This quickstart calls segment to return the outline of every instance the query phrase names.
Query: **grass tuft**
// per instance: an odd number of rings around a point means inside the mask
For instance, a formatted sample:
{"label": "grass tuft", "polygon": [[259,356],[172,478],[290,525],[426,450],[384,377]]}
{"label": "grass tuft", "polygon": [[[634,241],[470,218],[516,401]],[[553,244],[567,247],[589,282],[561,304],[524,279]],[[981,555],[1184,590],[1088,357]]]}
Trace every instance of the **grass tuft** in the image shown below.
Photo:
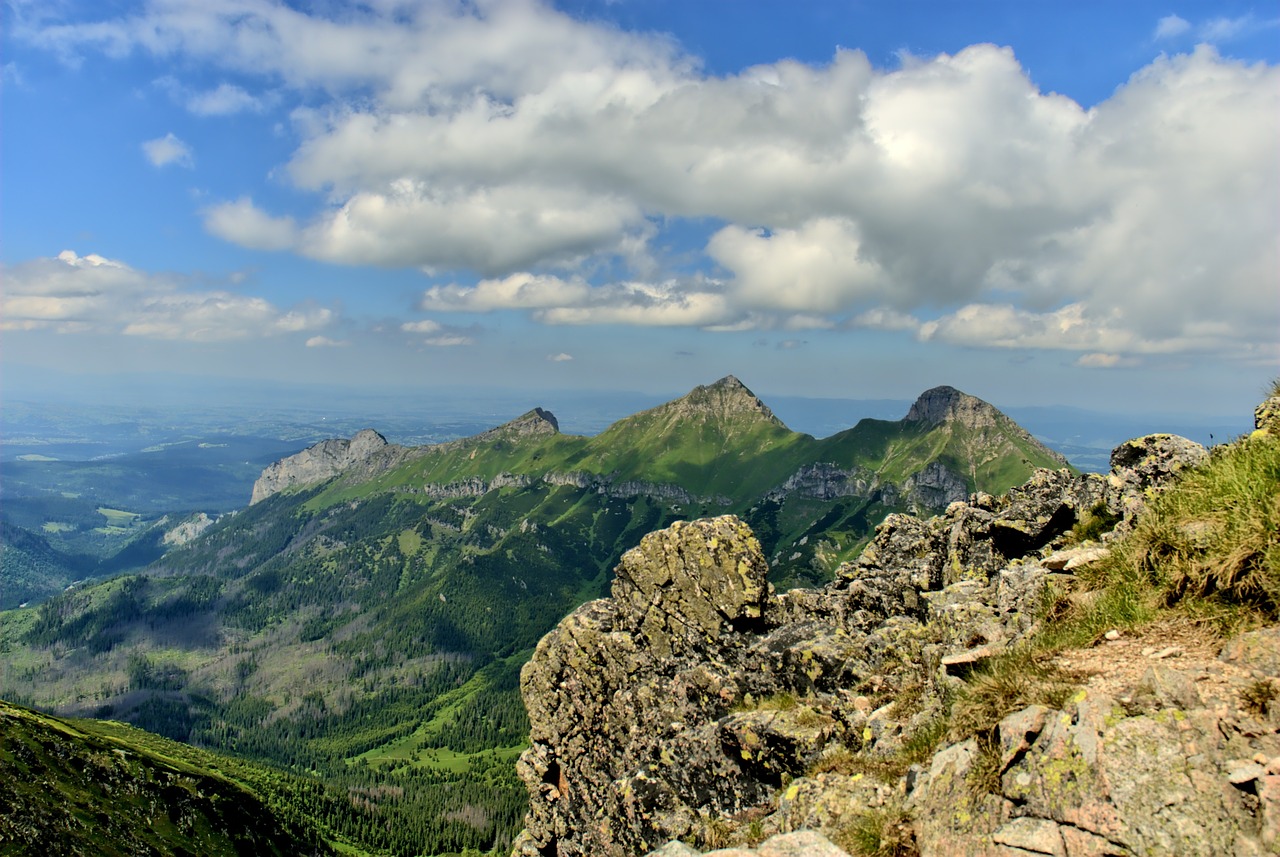
{"label": "grass tuft", "polygon": [[951,739],[958,740],[989,734],[1005,716],[1033,704],[1040,704],[1050,708],[1061,708],[1077,685],[1071,678],[1032,655],[1024,652],[1014,652],[995,659],[972,677],[965,691],[952,708],[949,728]]}
{"label": "grass tuft", "polygon": [[1252,683],[1241,690],[1240,695],[1242,704],[1247,711],[1259,717],[1265,718],[1269,715],[1272,704],[1280,695],[1275,683],[1269,679],[1263,678]]}
{"label": "grass tuft", "polygon": [[832,837],[833,843],[858,857],[912,857],[919,854],[916,844],[910,817],[905,809],[896,803],[881,808],[869,810],[856,815],[851,822],[835,832]]}
{"label": "grass tuft", "polygon": [[1112,554],[1089,573],[1094,586],[1127,586],[1155,590],[1168,608],[1207,600],[1264,614],[1269,619],[1280,617],[1280,439],[1260,437],[1224,447],[1205,465],[1186,474],[1173,489],[1154,498],[1133,532],[1113,546]]}

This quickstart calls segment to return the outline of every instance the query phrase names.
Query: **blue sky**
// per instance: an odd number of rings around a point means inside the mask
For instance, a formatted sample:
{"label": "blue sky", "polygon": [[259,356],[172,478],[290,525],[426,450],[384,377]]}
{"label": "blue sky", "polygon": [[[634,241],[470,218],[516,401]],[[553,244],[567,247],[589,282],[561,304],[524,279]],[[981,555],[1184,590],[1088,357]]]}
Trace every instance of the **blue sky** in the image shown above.
{"label": "blue sky", "polygon": [[754,2],[650,0],[539,2],[180,0],[101,2],[10,0],[4,8],[0,210],[2,383],[25,392],[37,384],[101,389],[150,374],[425,389],[442,386],[678,392],[733,372],[759,393],[900,399],[945,382],[1002,405],[1063,403],[1104,409],[1240,413],[1280,371],[1280,2]]}

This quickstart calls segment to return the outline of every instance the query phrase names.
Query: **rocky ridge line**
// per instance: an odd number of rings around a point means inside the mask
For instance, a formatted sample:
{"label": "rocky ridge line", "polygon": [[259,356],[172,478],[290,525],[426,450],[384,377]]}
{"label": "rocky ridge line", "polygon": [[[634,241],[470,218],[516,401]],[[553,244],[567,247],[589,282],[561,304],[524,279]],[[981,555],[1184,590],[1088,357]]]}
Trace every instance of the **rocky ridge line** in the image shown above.
{"label": "rocky ridge line", "polygon": [[267,467],[255,482],[249,505],[256,504],[279,492],[325,481],[337,475],[357,470],[370,474],[390,468],[403,459],[408,450],[403,447],[389,444],[381,434],[371,428],[358,431],[351,439],[329,439],[316,444],[298,453],[275,462]]}
{"label": "rocky ridge line", "polygon": [[[791,830],[837,835],[863,814],[906,805],[915,821],[915,841],[923,855],[1254,854],[1273,846],[1280,826],[1280,712],[1260,718],[1228,700],[1198,698],[1193,676],[1159,661],[1119,697],[1086,688],[1057,712],[1036,705],[1003,719],[996,731],[1000,755],[995,789],[979,795],[969,784],[984,755],[972,740],[947,747],[894,783],[840,769],[842,754],[888,758],[938,714],[959,675],[1034,631],[1033,617],[1045,585],[1104,554],[1107,545],[1065,546],[1074,525],[1104,511],[1131,527],[1152,493],[1207,456],[1205,448],[1173,435],[1133,440],[1114,451],[1112,472],[1105,476],[1043,470],[1004,497],[976,494],[931,520],[891,514],[861,556],[824,589],[772,593],[758,545],[746,526],[732,516],[687,523],[650,535],[620,563],[612,597],[583,605],[543,639],[521,676],[532,741],[517,768],[530,791],[530,811],[514,857],[630,857],[658,850],[665,857],[700,853],[674,839],[698,844],[764,842],[757,850],[710,851],[719,856],[844,853],[824,839],[820,851],[782,851]],[[1270,629],[1232,642],[1222,656],[1251,675],[1274,678],[1280,670],[1280,631]],[[909,711],[895,704],[903,696],[919,700]]]}

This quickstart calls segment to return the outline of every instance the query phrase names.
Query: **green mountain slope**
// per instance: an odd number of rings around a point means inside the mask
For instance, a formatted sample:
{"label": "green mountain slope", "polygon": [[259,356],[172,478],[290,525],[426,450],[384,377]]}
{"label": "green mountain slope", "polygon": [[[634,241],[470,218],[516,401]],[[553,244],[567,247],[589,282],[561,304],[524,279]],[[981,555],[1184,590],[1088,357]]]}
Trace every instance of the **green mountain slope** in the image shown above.
{"label": "green mountain slope", "polygon": [[6,853],[39,853],[93,857],[138,854],[254,855],[322,855],[334,853],[317,834],[294,819],[285,820],[273,813],[256,793],[188,758],[199,755],[188,747],[166,756],[146,734],[117,725],[64,720],[0,701],[0,806],[0,849]]}
{"label": "green mountain slope", "polygon": [[[751,523],[771,557],[778,585],[821,581],[857,549],[887,511],[936,508],[973,490],[998,491],[1024,480],[1034,465],[1063,465],[989,406],[946,387],[928,392],[902,422],[868,421],[824,441],[791,431],[732,376],[621,421],[594,438],[560,434],[555,418],[541,409],[473,438],[406,450],[362,432],[360,444],[330,443],[274,464],[255,489],[255,502],[138,575],[72,591],[32,610],[12,611],[0,625],[0,694],[67,712],[120,718],[162,734],[342,782],[376,813],[413,805],[427,822],[369,827],[363,846],[431,854],[504,847],[523,814],[524,793],[510,769],[528,731],[517,689],[519,668],[542,635],[573,607],[606,591],[612,566],[646,533],[678,520],[736,511]],[[441,804],[439,784],[449,782],[453,804]]]}

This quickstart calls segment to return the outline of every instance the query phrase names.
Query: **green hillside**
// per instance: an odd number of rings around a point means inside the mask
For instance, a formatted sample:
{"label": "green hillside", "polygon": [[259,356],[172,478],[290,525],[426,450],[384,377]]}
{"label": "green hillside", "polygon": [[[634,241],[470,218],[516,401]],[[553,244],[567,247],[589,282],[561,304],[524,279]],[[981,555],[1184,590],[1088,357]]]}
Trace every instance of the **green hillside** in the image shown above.
{"label": "green hillside", "polygon": [[[139,854],[260,855],[325,855],[335,853],[314,830],[302,823],[297,812],[274,813],[257,792],[217,772],[215,757],[122,725],[53,717],[0,701],[0,806],[0,851],[92,857]],[[267,772],[259,770],[255,778],[262,779]]]}
{"label": "green hillside", "polygon": [[518,693],[518,671],[541,636],[576,605],[606,593],[613,565],[645,534],[678,520],[736,511],[751,524],[772,560],[777,586],[822,582],[861,545],[887,512],[945,506],[947,492],[998,491],[1025,480],[1033,465],[1062,465],[989,406],[946,387],[928,392],[903,422],[868,421],[824,441],[790,431],[740,381],[729,378],[620,421],[594,438],[560,434],[553,416],[538,410],[474,438],[386,454],[320,483],[299,482],[224,519],[199,538],[138,574],[66,593],[35,608],[8,612],[0,626],[0,696],[72,714],[119,718],[155,732],[338,784],[371,813],[402,822],[351,827],[350,840],[369,850],[434,854],[506,848],[523,815],[525,797],[511,767],[529,729]]}

